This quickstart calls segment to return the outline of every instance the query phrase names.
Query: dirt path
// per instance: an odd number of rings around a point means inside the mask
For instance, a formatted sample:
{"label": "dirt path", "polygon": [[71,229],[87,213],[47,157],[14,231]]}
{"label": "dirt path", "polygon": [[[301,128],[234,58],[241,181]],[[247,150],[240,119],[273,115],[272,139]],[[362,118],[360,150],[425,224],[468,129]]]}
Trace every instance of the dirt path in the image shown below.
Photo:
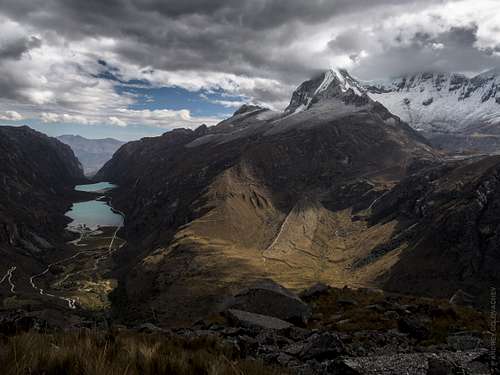
{"label": "dirt path", "polygon": [[13,281],[12,282],[13,272],[15,271],[17,267],[15,266],[11,266],[13,267],[10,267],[0,281],[0,285],[1,284],[6,280],[7,280],[10,286],[10,291],[14,294],[16,294],[15,289],[15,285]]}
{"label": "dirt path", "polygon": [[[109,244],[103,255],[101,250],[89,250],[81,251],[67,258],[62,259],[48,265],[44,271],[30,277],[29,281],[33,289],[34,289],[41,295],[46,296],[64,301],[68,304],[68,308],[72,309],[76,309],[76,300],[72,298],[56,295],[47,292],[42,288],[38,287],[35,283],[35,280],[45,276],[53,266],[60,265],[77,258],[81,256],[93,256],[101,254],[95,261],[94,266],[91,270],[96,271],[98,270],[99,264],[102,261],[109,258],[115,251],[123,247],[127,242],[122,243],[117,249],[113,249],[113,245],[117,238],[117,235],[122,226],[118,226],[114,231]],[[81,246],[80,242],[92,235],[97,230],[91,230],[81,229],[79,238],[68,243],[77,246]],[[81,270],[67,275],[61,280],[58,283],[59,285],[70,277],[89,270]],[[125,221],[125,214],[122,212],[111,207],[111,201],[110,200],[109,204],[113,211],[121,215]],[[13,269],[10,274],[4,276],[5,279],[8,275],[9,283]],[[13,292],[14,286],[11,283]]]}

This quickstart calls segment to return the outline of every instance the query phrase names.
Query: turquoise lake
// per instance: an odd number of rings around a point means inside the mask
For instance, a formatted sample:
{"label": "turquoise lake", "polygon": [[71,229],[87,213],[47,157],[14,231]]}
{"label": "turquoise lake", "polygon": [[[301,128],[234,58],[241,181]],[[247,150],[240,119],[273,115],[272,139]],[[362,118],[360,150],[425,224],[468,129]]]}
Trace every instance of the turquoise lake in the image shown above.
{"label": "turquoise lake", "polygon": [[75,190],[85,192],[96,192],[113,189],[113,188],[118,187],[117,186],[108,182],[102,182],[98,183],[92,184],[79,185],[75,186]]}
{"label": "turquoise lake", "polygon": [[[98,200],[92,200],[84,202],[74,203],[69,211],[64,214],[73,220],[68,226],[75,227],[84,225],[91,228],[95,228],[98,226],[123,226],[123,217],[119,214],[115,213],[106,202]],[[74,190],[90,192],[97,192],[114,188],[116,186],[106,182],[95,184],[81,185],[77,185]]]}

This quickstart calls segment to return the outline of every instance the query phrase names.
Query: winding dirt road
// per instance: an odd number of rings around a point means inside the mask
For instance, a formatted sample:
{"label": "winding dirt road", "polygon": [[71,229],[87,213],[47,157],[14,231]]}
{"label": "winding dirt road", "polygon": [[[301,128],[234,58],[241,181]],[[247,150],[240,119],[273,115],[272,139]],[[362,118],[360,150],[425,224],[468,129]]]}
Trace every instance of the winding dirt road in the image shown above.
{"label": "winding dirt road", "polygon": [[[48,273],[53,266],[59,265],[83,255],[88,255],[93,256],[102,252],[93,250],[89,250],[85,251],[81,251],[67,258],[62,259],[56,262],[49,264],[45,270],[39,274],[33,275],[30,277],[29,281],[33,289],[34,289],[41,295],[59,299],[68,303],[68,308],[72,309],[76,309],[76,300],[68,297],[58,296],[47,292],[42,288],[38,287],[35,283],[35,279],[41,278]],[[126,242],[120,245],[117,249],[113,249],[112,247],[116,239],[118,231],[122,228],[119,225],[114,232],[105,254],[97,258],[94,265],[93,270],[98,270],[98,265],[101,261],[110,257],[115,251],[124,246]],[[76,240],[69,242],[75,246],[78,246],[80,242],[94,231],[88,231],[83,228],[80,232],[80,237]],[[125,221],[125,214],[111,206],[111,199],[108,204],[114,212],[118,213]],[[11,275],[13,271],[12,269],[9,275],[5,274],[4,278],[8,276],[10,282]],[[11,283],[13,292],[14,285]],[[14,271],[17,267],[13,267]]]}
{"label": "winding dirt road", "polygon": [[15,289],[15,285],[13,281],[12,282],[13,272],[15,271],[17,267],[15,266],[11,266],[13,267],[10,267],[0,281],[0,286],[6,279],[11,287],[10,290],[13,294],[16,294]]}

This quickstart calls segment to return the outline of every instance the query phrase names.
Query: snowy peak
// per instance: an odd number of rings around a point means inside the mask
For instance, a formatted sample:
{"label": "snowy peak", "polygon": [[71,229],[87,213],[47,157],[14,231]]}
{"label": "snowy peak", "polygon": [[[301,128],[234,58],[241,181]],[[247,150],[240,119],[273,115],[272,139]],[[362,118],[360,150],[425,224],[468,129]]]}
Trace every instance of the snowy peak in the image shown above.
{"label": "snowy peak", "polygon": [[333,99],[338,99],[342,101],[346,104],[362,105],[368,103],[369,99],[362,85],[357,80],[350,76],[346,70],[340,69],[331,69],[322,73],[316,77],[301,84],[294,92],[289,105],[284,112],[289,113],[294,113],[306,110],[317,103]]}
{"label": "snowy peak", "polygon": [[366,82],[364,86],[371,98],[381,103],[416,129],[434,132],[440,132],[459,131],[479,125],[491,125],[500,124],[500,69],[493,69],[471,78],[461,74],[449,73],[421,73],[388,80]]}

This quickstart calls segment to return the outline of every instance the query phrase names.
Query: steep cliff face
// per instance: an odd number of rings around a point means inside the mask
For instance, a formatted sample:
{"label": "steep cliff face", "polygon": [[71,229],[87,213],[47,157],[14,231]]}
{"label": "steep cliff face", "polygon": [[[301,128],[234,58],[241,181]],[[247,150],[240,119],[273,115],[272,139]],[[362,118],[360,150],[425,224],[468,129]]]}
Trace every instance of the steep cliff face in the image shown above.
{"label": "steep cliff face", "polygon": [[75,184],[84,180],[81,166],[69,147],[55,139],[44,135],[27,127],[13,127],[1,126],[0,131],[0,248],[6,261],[5,268],[8,260],[13,261],[17,255],[39,256],[44,251],[51,248],[60,238],[61,230],[65,222],[64,213],[69,203],[68,196],[72,191]]}
{"label": "steep cliff face", "polygon": [[[350,240],[363,241],[358,235],[365,225],[351,220],[352,204],[369,205],[381,190],[406,174],[406,167],[415,159],[436,159],[436,154],[418,134],[379,104],[355,90],[336,87],[342,82],[332,80],[307,108],[279,113],[257,107],[245,107],[213,128],[201,127],[194,131],[183,129],[124,145],[95,177],[121,185],[113,194],[113,202],[126,212],[126,231],[130,246],[120,257],[125,269],[123,287],[129,302],[127,308],[143,314],[154,313],[165,319],[190,319],[214,310],[221,297],[232,289],[270,277],[288,286],[300,288],[318,280],[342,283],[351,277],[346,267],[357,251],[368,251],[368,243],[349,247]],[[389,230],[389,225],[377,228],[381,241]]]}
{"label": "steep cliff face", "polygon": [[458,289],[466,290],[484,303],[488,302],[490,288],[500,286],[499,266],[500,262],[499,240],[500,226],[500,156],[450,162],[427,167],[403,180],[400,184],[374,204],[373,209],[372,223],[396,219],[400,223],[393,236],[394,240],[374,249],[361,266],[375,262],[380,258],[390,253],[398,253],[399,260],[381,281],[389,289],[413,293],[417,292],[440,297],[448,297]]}

